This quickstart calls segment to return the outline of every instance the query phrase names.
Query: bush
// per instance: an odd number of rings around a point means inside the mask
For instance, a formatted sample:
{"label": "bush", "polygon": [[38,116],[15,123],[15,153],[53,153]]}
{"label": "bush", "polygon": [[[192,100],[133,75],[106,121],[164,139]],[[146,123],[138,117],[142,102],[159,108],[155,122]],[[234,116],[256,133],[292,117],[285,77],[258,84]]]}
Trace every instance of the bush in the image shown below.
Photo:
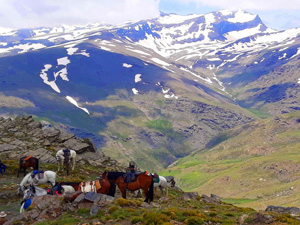
{"label": "bush", "polygon": [[133,224],[135,224],[143,221],[143,218],[142,217],[134,216],[136,217],[132,217],[131,222]]}
{"label": "bush", "polygon": [[148,212],[143,215],[143,221],[145,225],[158,225],[162,224],[171,220],[170,217],[169,217],[165,214],[160,213],[156,212]]}
{"label": "bush", "polygon": [[204,224],[204,223],[203,219],[195,216],[191,216],[193,217],[190,217],[184,221],[188,224],[186,225],[197,225]]}
{"label": "bush", "polygon": [[139,202],[135,200],[131,200],[120,198],[116,200],[115,203],[120,206],[131,206],[135,207],[140,205],[140,204]]}
{"label": "bush", "polygon": [[114,212],[120,208],[117,206],[113,206],[109,208],[108,213],[110,213],[110,214]]}

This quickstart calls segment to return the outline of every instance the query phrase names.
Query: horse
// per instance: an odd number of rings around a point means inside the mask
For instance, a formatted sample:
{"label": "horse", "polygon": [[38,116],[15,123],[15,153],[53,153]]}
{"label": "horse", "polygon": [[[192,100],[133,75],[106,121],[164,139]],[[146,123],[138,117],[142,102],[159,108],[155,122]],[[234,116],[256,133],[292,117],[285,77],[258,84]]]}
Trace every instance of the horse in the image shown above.
{"label": "horse", "polygon": [[169,187],[175,187],[176,182],[175,181],[174,177],[172,176],[168,176],[166,177],[165,177],[167,181]]}
{"label": "horse", "polygon": [[116,184],[119,188],[122,194],[122,197],[126,199],[126,188],[131,191],[135,191],[139,189],[142,189],[146,197],[144,201],[146,202],[150,201],[149,202],[153,201],[153,179],[152,175],[150,176],[149,176],[144,173],[138,174],[137,177],[136,181],[129,183],[125,183],[124,178],[124,172],[106,172],[101,176],[106,176],[106,173],[109,181]]}
{"label": "horse", "polygon": [[[156,189],[159,188],[161,193],[161,196],[165,195],[167,198],[168,194],[168,186],[170,186],[165,177],[161,176],[159,176],[159,181],[158,183],[154,182],[154,193],[156,193]],[[134,191],[134,195],[137,199],[140,194],[140,190],[136,190],[138,191]]]}
{"label": "horse", "polygon": [[154,183],[154,188],[159,188],[161,192],[161,197],[164,193],[166,197],[167,195],[168,197],[168,183],[165,177],[161,176],[159,176],[159,181],[158,183]]}
{"label": "horse", "polygon": [[82,182],[79,184],[78,191],[81,191],[85,193],[92,191],[97,193],[104,194],[108,195],[113,196],[115,191],[115,186],[109,182],[107,178],[108,176],[108,174],[103,174],[101,178],[97,180],[93,181]]}
{"label": "horse", "polygon": [[32,167],[34,171],[39,169],[39,159],[32,156],[25,156],[21,158],[20,157],[19,164],[19,168],[18,172],[17,177],[19,177],[19,174],[23,168],[24,175],[25,177],[26,173],[26,168],[28,168]]}
{"label": "horse", "polygon": [[42,184],[50,183],[52,187],[55,185],[56,175],[56,173],[52,171],[45,171],[43,174],[43,178],[37,179],[35,178],[40,174],[35,175],[32,179],[32,173],[29,173],[26,175],[18,186],[18,194],[20,195],[22,191],[23,192],[25,188],[24,188],[26,184],[31,184],[35,185]]}
{"label": "horse", "polygon": [[29,187],[25,187],[24,189],[24,193],[22,202],[20,203],[21,205],[20,209],[20,213],[23,213],[31,204],[31,197],[47,195],[47,191],[44,189],[39,187],[35,187],[35,186],[31,184]]}
{"label": "horse", "polygon": [[[53,194],[53,192],[48,191],[43,188],[37,187],[33,185],[28,186],[30,187],[25,187],[23,198],[23,200],[21,203],[20,213],[23,213],[25,209],[24,207],[25,203],[29,198],[37,196],[41,196],[49,194]],[[56,191],[55,194],[60,195],[64,195],[75,192],[75,189],[71,186],[66,185],[62,185],[61,188],[60,192]]]}
{"label": "horse", "polygon": [[58,171],[60,171],[60,168],[63,172],[64,166],[66,166],[67,174],[68,176],[69,174],[69,165],[71,164],[73,170],[75,169],[76,157],[77,154],[76,154],[75,150],[62,149],[56,152],[56,158],[58,166]]}
{"label": "horse", "polygon": [[[101,178],[94,181],[80,182],[59,182],[55,184],[55,187],[57,187],[57,190],[60,191],[61,187],[68,186],[69,186],[73,187],[75,191],[80,191],[86,193],[92,191],[94,192],[108,195],[113,196],[115,192],[115,184],[108,181],[107,177],[107,173],[106,175],[102,175],[102,177]],[[61,193],[64,193],[64,191],[61,191]]]}

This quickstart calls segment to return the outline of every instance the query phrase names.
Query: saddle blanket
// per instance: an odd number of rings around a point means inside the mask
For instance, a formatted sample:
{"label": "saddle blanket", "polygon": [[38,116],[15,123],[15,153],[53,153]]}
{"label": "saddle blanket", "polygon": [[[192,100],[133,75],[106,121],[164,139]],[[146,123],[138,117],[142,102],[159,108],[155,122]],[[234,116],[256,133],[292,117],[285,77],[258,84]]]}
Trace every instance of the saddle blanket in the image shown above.
{"label": "saddle blanket", "polygon": [[101,185],[99,181],[97,180],[95,181],[81,182],[79,186],[80,186],[80,190],[84,193],[91,192],[97,192],[97,189],[98,191],[101,187]]}
{"label": "saddle blanket", "polygon": [[34,184],[38,184],[39,179],[43,179],[44,177],[44,171],[43,170],[41,171],[33,171],[31,175],[31,176],[33,180],[33,182]]}
{"label": "saddle blanket", "polygon": [[26,161],[33,157],[34,156],[31,155],[27,156],[24,160]]}

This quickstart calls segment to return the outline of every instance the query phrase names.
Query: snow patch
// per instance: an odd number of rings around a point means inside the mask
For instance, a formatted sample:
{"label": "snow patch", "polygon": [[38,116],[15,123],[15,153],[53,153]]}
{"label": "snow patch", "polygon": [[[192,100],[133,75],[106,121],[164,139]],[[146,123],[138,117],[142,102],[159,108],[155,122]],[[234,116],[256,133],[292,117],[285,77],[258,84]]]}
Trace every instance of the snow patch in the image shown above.
{"label": "snow patch", "polygon": [[151,58],[151,60],[155,62],[164,66],[170,66],[170,64],[165,62],[164,61],[157,58]]}
{"label": "snow patch", "polygon": [[57,63],[58,65],[62,65],[67,66],[67,63],[68,65],[71,61],[67,58],[69,57],[65,57],[57,59]]}
{"label": "snow patch", "polygon": [[238,11],[234,13],[234,17],[233,18],[229,18],[227,21],[234,23],[243,23],[251,21],[255,19],[256,15],[251,14],[246,12],[242,10],[238,10]]}
{"label": "snow patch", "polygon": [[69,55],[73,55],[78,49],[79,48],[74,48],[72,47],[67,49],[67,54]]}
{"label": "snow patch", "polygon": [[127,68],[131,68],[132,66],[132,65],[125,63],[123,63],[123,67]]}
{"label": "snow patch", "polygon": [[132,90],[133,94],[137,95],[138,94],[138,90],[136,88],[132,88]]}
{"label": "snow patch", "polygon": [[72,98],[73,97],[67,96],[66,97],[67,100],[78,108],[83,110],[84,111],[88,114],[90,115],[89,111],[85,108],[80,107],[77,102],[77,101]]}
{"label": "snow patch", "polygon": [[143,75],[139,74],[136,74],[135,77],[135,83],[137,83],[141,81],[142,81],[141,76]]}
{"label": "snow patch", "polygon": [[49,81],[48,78],[47,71],[53,66],[50,64],[45,64],[44,67],[45,68],[41,70],[40,76],[43,80],[44,83],[48,85],[55,91],[59,93],[60,93],[60,89],[58,87],[55,82],[55,80],[53,81]]}

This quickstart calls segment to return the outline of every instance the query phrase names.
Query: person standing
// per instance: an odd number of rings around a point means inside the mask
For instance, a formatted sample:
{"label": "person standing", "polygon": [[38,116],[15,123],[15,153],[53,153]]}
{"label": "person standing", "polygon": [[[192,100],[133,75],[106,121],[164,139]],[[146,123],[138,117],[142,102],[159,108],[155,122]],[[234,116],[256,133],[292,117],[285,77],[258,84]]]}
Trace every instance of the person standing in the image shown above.
{"label": "person standing", "polygon": [[5,217],[8,215],[3,211],[1,211],[0,214],[0,225],[3,225],[6,221],[7,223],[7,219]]}

